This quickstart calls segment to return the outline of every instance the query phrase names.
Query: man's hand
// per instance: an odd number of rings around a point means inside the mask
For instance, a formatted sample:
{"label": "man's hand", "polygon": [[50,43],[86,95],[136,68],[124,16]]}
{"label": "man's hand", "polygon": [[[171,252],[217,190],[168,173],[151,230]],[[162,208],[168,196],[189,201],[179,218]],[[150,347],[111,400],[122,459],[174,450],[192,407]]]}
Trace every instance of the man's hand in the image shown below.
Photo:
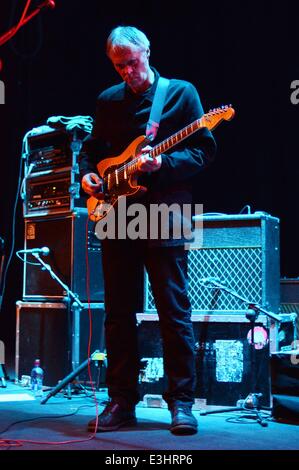
{"label": "man's hand", "polygon": [[89,195],[99,197],[104,197],[104,194],[101,192],[103,191],[102,180],[96,173],[87,173],[82,179],[82,189]]}
{"label": "man's hand", "polygon": [[156,171],[160,169],[162,163],[162,159],[161,155],[157,156],[158,157],[152,158],[150,157],[149,152],[152,148],[151,146],[147,146],[142,149],[142,154],[139,158],[138,165],[138,170],[142,172],[149,172]]}

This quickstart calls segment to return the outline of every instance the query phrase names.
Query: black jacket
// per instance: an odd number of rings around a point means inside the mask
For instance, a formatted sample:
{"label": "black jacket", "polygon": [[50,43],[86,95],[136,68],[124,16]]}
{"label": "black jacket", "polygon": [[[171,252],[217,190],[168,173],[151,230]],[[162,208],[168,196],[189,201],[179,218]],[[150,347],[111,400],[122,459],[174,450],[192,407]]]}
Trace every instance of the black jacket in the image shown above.
{"label": "black jacket", "polygon": [[[149,117],[152,103],[159,76],[158,72],[154,68],[155,80],[152,86],[144,93],[140,95],[135,95],[124,82],[109,88],[100,94],[97,100],[97,104],[95,122],[92,134],[84,141],[79,159],[81,177],[91,171],[96,172],[96,164],[102,159],[120,155],[135,138],[144,134]],[[162,167],[156,172],[142,175],[138,182],[146,186],[149,191],[137,201],[144,204],[189,204],[192,202],[190,181],[213,160],[216,148],[215,141],[211,133],[204,127],[162,155]],[[186,81],[175,79],[170,79],[158,132],[155,141],[150,145],[154,146],[202,116],[203,110],[198,94],[194,86]],[[150,243],[168,245],[181,244],[184,240],[159,240]]]}

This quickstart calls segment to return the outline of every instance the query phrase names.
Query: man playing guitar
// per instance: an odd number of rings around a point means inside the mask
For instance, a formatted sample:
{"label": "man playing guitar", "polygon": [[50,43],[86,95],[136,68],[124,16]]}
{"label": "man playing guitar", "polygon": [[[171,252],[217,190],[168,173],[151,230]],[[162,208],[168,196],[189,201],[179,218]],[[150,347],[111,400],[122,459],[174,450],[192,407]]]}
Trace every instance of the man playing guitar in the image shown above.
{"label": "man playing guitar", "polygon": [[[185,238],[173,239],[170,229],[170,238],[146,239],[106,239],[102,241],[102,254],[104,278],[106,319],[105,326],[108,365],[106,377],[110,402],[98,418],[96,431],[110,431],[136,423],[135,407],[140,398],[138,390],[139,363],[137,335],[136,312],[141,310],[140,300],[143,284],[143,268],[147,269],[159,318],[164,354],[164,369],[169,383],[163,395],[171,414],[170,431],[175,434],[191,434],[197,432],[197,421],[191,411],[194,402],[195,372],[194,342],[190,303],[187,291],[187,252],[184,248]],[[127,168],[134,171],[134,176],[141,187],[146,189],[137,200],[147,208],[152,204],[192,204],[190,179],[200,172],[213,160],[216,148],[215,140],[206,126],[179,142],[173,149],[151,155],[152,148],[148,143],[135,152],[130,166],[130,155],[125,158],[118,157],[132,141],[145,134],[153,100],[159,77],[158,71],[149,65],[150,51],[150,42],[143,32],[132,26],[121,26],[112,30],[107,41],[107,54],[122,82],[103,91],[98,97],[94,129],[83,145],[80,157],[80,168],[83,191],[96,200],[102,200],[106,191],[113,187],[115,192],[120,185],[120,175],[124,182],[128,179]],[[170,78],[156,140],[160,142],[191,123],[200,119],[204,114],[197,91],[190,82]],[[89,431],[94,431],[96,423],[94,419],[88,426]],[[107,159],[103,167],[99,166]],[[103,168],[102,174],[97,170]]]}

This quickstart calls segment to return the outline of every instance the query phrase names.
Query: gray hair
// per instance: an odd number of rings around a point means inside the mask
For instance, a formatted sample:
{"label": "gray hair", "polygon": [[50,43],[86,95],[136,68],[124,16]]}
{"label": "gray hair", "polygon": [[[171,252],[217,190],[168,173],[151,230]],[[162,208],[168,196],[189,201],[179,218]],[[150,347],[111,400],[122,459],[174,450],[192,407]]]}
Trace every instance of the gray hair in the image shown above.
{"label": "gray hair", "polygon": [[129,47],[133,45],[142,50],[142,49],[146,50],[150,47],[150,42],[144,33],[135,27],[131,26],[118,26],[112,30],[107,40],[106,48],[106,52],[109,58],[111,52],[120,52]]}

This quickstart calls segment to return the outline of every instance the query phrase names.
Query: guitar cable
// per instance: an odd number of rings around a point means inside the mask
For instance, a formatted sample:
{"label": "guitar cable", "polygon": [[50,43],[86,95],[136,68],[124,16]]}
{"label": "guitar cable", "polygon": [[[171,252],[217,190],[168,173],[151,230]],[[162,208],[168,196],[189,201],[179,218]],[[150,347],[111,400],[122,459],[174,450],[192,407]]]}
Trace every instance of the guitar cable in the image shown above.
{"label": "guitar cable", "polygon": [[88,376],[92,391],[92,395],[94,399],[96,409],[95,412],[95,429],[91,435],[95,436],[97,431],[99,411],[98,408],[98,403],[96,397],[96,390],[92,379],[91,366],[91,351],[92,329],[92,317],[91,306],[90,283],[90,275],[89,252],[88,248],[89,242],[89,219],[87,215],[85,230],[85,250],[86,272],[86,294],[88,306],[89,330],[87,352],[88,364],[87,368],[88,372]]}

